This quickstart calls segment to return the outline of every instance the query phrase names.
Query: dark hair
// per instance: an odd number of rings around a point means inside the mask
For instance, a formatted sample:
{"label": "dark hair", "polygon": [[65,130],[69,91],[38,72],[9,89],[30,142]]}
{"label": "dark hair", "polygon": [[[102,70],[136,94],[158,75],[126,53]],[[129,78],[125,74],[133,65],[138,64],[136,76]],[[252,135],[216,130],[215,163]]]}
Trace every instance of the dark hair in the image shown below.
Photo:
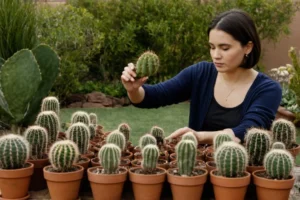
{"label": "dark hair", "polygon": [[260,41],[254,22],[250,16],[245,12],[241,10],[237,9],[234,9],[227,11],[220,14],[213,19],[208,29],[207,34],[209,34],[212,29],[216,29],[221,30],[229,34],[236,40],[240,42],[243,47],[251,40],[253,44],[253,48],[247,57],[245,56],[241,67],[246,68],[251,68],[255,66],[259,60],[261,52],[261,46]]}

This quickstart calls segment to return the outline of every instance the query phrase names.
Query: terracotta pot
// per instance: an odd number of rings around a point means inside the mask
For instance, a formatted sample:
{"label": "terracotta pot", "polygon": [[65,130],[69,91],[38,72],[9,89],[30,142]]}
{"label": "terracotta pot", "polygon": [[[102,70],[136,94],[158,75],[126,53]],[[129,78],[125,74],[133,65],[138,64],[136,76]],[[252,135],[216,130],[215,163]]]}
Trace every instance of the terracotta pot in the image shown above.
{"label": "terracotta pot", "polygon": [[34,171],[34,165],[31,163],[27,162],[26,165],[30,165],[28,167],[19,169],[0,169],[0,182],[1,194],[3,199],[21,199],[27,196],[28,196],[28,190],[30,182],[31,177]]}
{"label": "terracotta pot", "polygon": [[92,172],[97,169],[97,168],[102,169],[102,167],[92,167],[87,170],[88,174],[88,178],[92,189],[93,197],[96,200],[120,200],[122,194],[124,183],[125,182],[127,178],[128,170],[124,168],[120,168],[121,172],[117,174],[97,174]]}
{"label": "terracotta pot", "polygon": [[132,168],[133,167],[140,167],[141,165],[141,159],[135,159],[131,161]]}
{"label": "terracotta pot", "polygon": [[275,119],[277,119],[282,118],[293,122],[294,121],[296,117],[295,114],[285,109],[284,107],[280,106],[279,107],[276,114]]}
{"label": "terracotta pot", "polygon": [[264,170],[264,166],[247,166],[246,169],[246,171],[250,173],[251,174],[255,171],[260,170]]}
{"label": "terracotta pot", "polygon": [[247,188],[250,183],[251,176],[250,173],[245,171],[246,175],[247,176],[241,177],[231,178],[220,176],[215,175],[216,170],[212,170],[210,173],[210,180],[213,185],[214,192],[216,200],[244,200],[247,189]]}
{"label": "terracotta pot", "polygon": [[49,165],[43,168],[43,170],[45,179],[47,180],[47,183],[51,199],[58,200],[73,200],[78,198],[78,196],[80,185],[81,180],[83,176],[84,170],[83,166],[75,165],[73,165],[79,168],[77,171],[69,172],[50,172],[49,169],[53,166]]}
{"label": "terracotta pot", "polygon": [[159,159],[157,165],[158,168],[163,168],[167,170],[169,168],[169,164],[167,160],[163,159]]}
{"label": "terracotta pot", "polygon": [[171,153],[169,157],[170,157],[170,161],[172,161],[176,160],[176,153]]}
{"label": "terracotta pot", "polygon": [[215,161],[208,161],[204,164],[206,164],[206,170],[207,168],[209,175],[211,171],[216,169],[216,165]]}
{"label": "terracotta pot", "polygon": [[135,152],[134,155],[134,159],[142,159],[142,155],[141,152]]}
{"label": "terracotta pot", "polygon": [[46,159],[30,160],[27,161],[34,164],[34,172],[31,178],[29,189],[31,191],[35,191],[42,190],[47,188],[47,184],[45,178],[44,180],[43,172],[43,168],[48,165],[49,165],[49,160],[47,157]]}
{"label": "terracotta pot", "polygon": [[196,160],[204,160],[205,159],[205,155],[203,151],[199,150],[197,150],[197,153]]}
{"label": "terracotta pot", "polygon": [[95,158],[91,159],[91,161],[92,167],[101,166],[99,162],[99,159],[98,158]]}
{"label": "terracotta pot", "polygon": [[133,189],[134,197],[135,200],[160,200],[161,192],[162,192],[163,184],[166,178],[166,170],[162,168],[156,168],[161,170],[162,172],[163,173],[153,174],[138,174],[134,172],[136,170],[141,168],[139,167],[134,167],[129,170],[129,177],[132,184]]}
{"label": "terracotta pot", "polygon": [[292,189],[295,179],[294,175],[291,179],[285,180],[274,180],[261,177],[257,176],[256,173],[263,172],[266,170],[259,170],[252,173],[253,177],[254,184],[256,185],[256,189],[257,195],[258,200],[285,200],[289,199],[290,190]]}
{"label": "terracotta pot", "polygon": [[300,152],[300,145],[299,145],[295,148],[291,149],[287,149],[292,155],[295,159],[296,157]]}
{"label": "terracotta pot", "polygon": [[214,161],[214,155],[213,157],[214,152],[212,151],[207,151],[205,155],[205,161]]}
{"label": "terracotta pot", "polygon": [[[202,160],[196,160],[195,167],[196,168],[202,168],[206,169],[206,166],[204,161]],[[177,160],[175,160],[170,162],[169,163],[169,168],[177,168]]]}
{"label": "terracotta pot", "polygon": [[95,157],[95,153],[91,151],[90,150],[87,154],[83,154],[80,156],[85,157],[86,157],[90,159],[94,158]]}
{"label": "terracotta pot", "polygon": [[128,151],[127,152],[126,151],[124,155],[122,155],[122,159],[123,158],[127,159],[132,160],[133,156],[133,153]]}
{"label": "terracotta pot", "polygon": [[30,195],[29,193],[27,196],[20,198],[14,199],[9,199],[11,198],[7,199],[9,198],[3,198],[0,194],[0,200],[25,200],[29,199]]}
{"label": "terracotta pot", "polygon": [[201,199],[202,194],[204,185],[207,180],[207,177],[208,173],[206,169],[200,169],[206,172],[205,173],[201,175],[197,176],[189,176],[191,177],[185,176],[179,176],[171,174],[170,171],[175,170],[170,168],[167,172],[168,182],[170,183],[172,192],[173,200],[187,200],[185,199],[192,200],[197,200]]}
{"label": "terracotta pot", "polygon": [[85,170],[89,167],[90,159],[91,158],[85,157],[81,157],[82,161],[81,162],[77,162],[76,165],[82,166],[84,169]]}

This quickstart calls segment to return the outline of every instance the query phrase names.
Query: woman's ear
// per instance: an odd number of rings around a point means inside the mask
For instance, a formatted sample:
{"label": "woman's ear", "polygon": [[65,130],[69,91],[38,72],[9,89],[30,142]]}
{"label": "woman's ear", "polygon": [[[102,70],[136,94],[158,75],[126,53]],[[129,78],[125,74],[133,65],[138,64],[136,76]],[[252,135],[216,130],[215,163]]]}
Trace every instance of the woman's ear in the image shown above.
{"label": "woman's ear", "polygon": [[245,46],[245,53],[246,55],[250,54],[252,50],[254,45],[252,41],[249,41]]}

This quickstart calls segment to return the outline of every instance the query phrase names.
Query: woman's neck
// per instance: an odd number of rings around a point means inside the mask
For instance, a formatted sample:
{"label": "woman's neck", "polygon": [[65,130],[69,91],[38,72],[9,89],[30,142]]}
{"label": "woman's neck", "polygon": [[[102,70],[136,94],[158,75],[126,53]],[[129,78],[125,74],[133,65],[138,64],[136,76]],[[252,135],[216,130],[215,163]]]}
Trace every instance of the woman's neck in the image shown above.
{"label": "woman's neck", "polygon": [[235,70],[235,71],[223,73],[219,73],[219,75],[223,80],[225,82],[229,85],[234,85],[238,82],[239,83],[247,83],[251,80],[253,80],[253,76],[256,76],[257,72],[256,71],[252,69],[239,68]]}

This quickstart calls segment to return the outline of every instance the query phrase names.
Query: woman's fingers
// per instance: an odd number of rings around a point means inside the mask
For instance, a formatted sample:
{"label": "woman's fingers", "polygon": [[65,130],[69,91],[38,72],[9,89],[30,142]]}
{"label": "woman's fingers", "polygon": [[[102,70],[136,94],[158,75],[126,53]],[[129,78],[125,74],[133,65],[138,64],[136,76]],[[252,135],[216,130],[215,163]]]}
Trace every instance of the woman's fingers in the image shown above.
{"label": "woman's fingers", "polygon": [[190,131],[194,131],[193,130],[187,127],[182,128],[178,129],[172,133],[167,137],[165,138],[168,140],[174,138],[179,137],[186,133]]}

